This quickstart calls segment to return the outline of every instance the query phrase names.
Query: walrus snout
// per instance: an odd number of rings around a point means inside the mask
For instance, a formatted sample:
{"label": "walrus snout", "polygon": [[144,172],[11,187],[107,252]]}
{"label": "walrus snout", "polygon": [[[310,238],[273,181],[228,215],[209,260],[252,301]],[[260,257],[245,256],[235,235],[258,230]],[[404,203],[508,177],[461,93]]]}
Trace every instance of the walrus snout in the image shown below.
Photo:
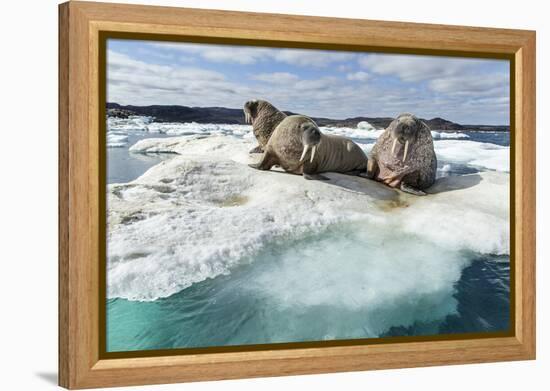
{"label": "walrus snout", "polygon": [[252,124],[253,120],[253,119],[256,115],[258,103],[258,100],[250,100],[245,103],[243,109],[244,114],[245,118],[245,123]]}
{"label": "walrus snout", "polygon": [[317,147],[321,140],[321,133],[317,126],[313,123],[309,122],[301,125],[301,129],[303,130],[302,137],[303,151],[299,162],[303,162],[306,156],[307,152],[311,149],[311,153],[310,162],[313,162]]}
{"label": "walrus snout", "polygon": [[391,153],[394,157],[397,142],[404,146],[402,161],[405,162],[406,160],[410,144],[413,142],[419,129],[419,122],[414,115],[405,113],[400,115],[397,120],[397,124],[393,128],[391,134],[393,139],[393,143]]}
{"label": "walrus snout", "polygon": [[315,145],[319,143],[321,139],[321,133],[317,126],[313,123],[309,122],[311,123],[305,123],[301,125],[301,127],[303,131],[302,136],[302,140],[305,145]]}

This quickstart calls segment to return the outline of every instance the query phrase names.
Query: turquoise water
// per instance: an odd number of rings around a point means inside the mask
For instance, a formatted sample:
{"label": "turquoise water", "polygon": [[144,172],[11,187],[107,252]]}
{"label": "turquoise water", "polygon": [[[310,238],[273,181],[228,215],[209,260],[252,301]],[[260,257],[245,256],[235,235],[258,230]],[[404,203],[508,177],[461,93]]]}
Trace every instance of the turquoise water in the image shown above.
{"label": "turquoise water", "polygon": [[[123,351],[345,339],[411,335],[428,335],[509,330],[510,324],[510,268],[508,256],[487,255],[454,251],[418,240],[413,236],[395,238],[388,232],[379,232],[365,224],[348,224],[329,228],[323,232],[297,238],[284,238],[269,245],[226,275],[202,281],[169,297],[150,302],[129,301],[121,298],[107,300],[107,351]],[[108,151],[108,183],[130,181],[155,164],[168,157],[160,155],[145,156],[129,153],[127,148],[113,148]],[[469,132],[470,140],[509,145],[509,135]],[[450,176],[476,172],[470,166],[453,165]],[[147,135],[132,135],[128,145]]]}
{"label": "turquoise water", "polygon": [[128,147],[134,144],[139,140],[152,137],[159,138],[168,137],[163,134],[151,134],[144,132],[130,132],[128,135],[128,146],[121,148],[107,148],[107,183],[126,183],[137,178],[148,169],[162,161],[173,157],[168,154],[139,154],[129,152]]}
{"label": "turquoise water", "polygon": [[[270,246],[230,274],[203,281],[169,297],[151,302],[139,302],[113,298],[107,302],[107,351],[141,350],[327,340],[406,335],[422,335],[505,330],[509,328],[509,265],[507,257],[450,252],[408,237],[392,240],[352,225],[330,228],[324,233]],[[458,282],[452,282],[458,276]]]}

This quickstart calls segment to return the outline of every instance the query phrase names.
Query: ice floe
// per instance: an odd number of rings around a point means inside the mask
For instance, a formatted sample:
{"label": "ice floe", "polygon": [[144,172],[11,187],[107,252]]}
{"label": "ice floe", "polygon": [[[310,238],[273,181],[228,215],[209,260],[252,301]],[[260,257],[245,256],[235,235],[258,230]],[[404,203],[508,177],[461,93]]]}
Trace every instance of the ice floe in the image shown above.
{"label": "ice floe", "polygon": [[[349,286],[368,291],[355,293],[357,305],[368,305],[383,298],[375,292],[384,292],[389,297],[406,297],[416,291],[446,289],[449,293],[469,259],[465,253],[509,254],[509,177],[503,154],[509,149],[471,141],[451,140],[435,141],[439,159],[470,164],[493,170],[468,175],[440,178],[427,197],[409,196],[362,178],[329,173],[330,181],[306,181],[302,177],[275,171],[257,171],[245,165],[255,160],[247,152],[256,142],[251,138],[218,134],[206,136],[190,135],[159,139],[143,139],[129,149],[135,153],[177,153],[174,158],[161,162],[130,183],[109,185],[108,190],[108,296],[139,300],[151,300],[172,295],[199,281],[230,273],[236,267],[253,261],[256,254],[275,244],[314,237],[340,225],[359,227],[354,231],[365,243],[365,251],[374,254],[358,274],[365,276]],[[305,304],[317,305],[342,298],[345,293],[300,292],[296,286],[294,291]],[[283,280],[270,284],[280,300],[286,288]],[[385,250],[391,255],[388,259],[395,264],[393,269],[379,263]],[[389,285],[397,270],[402,272],[397,284]],[[331,274],[336,265],[317,273]],[[312,268],[312,263],[297,267]]]}
{"label": "ice floe", "polygon": [[114,131],[110,131],[108,132],[107,133],[107,146],[111,148],[121,147],[125,147],[126,146],[128,141],[128,137],[127,133]]}
{"label": "ice floe", "polygon": [[109,117],[107,120],[107,128],[108,132],[126,133],[131,132],[140,132],[159,133],[176,136],[183,135],[218,135],[253,136],[250,134],[252,129],[251,125],[227,124],[202,124],[194,122],[184,123],[154,122],[154,117],[140,116],[131,116],[125,119],[121,118]]}
{"label": "ice floe", "polygon": [[450,140],[434,141],[434,147],[439,161],[466,164],[484,169],[494,170],[504,172],[509,172],[510,168],[510,148],[506,146],[502,146],[490,143],[485,143],[474,141]]}
{"label": "ice floe", "polygon": [[431,132],[433,140],[448,139],[469,139],[469,136],[466,134],[458,132],[448,132],[438,131],[432,130]]}

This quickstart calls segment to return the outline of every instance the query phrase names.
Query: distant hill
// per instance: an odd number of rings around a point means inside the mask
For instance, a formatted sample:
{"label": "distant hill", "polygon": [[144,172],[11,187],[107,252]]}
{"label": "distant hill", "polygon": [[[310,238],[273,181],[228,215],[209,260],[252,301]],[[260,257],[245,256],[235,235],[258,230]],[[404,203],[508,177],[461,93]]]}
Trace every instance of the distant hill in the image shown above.
{"label": "distant hill", "polygon": [[[135,106],[131,105],[125,106],[115,103],[107,103],[107,115],[113,117],[126,118],[131,115],[148,116],[155,117],[155,121],[160,122],[190,122],[205,123],[228,124],[244,124],[244,117],[242,109],[236,109],[220,107],[192,107],[172,105]],[[382,129],[387,127],[393,118],[387,117],[356,117],[344,119],[340,119],[318,118],[312,117],[315,122],[320,126],[347,127],[356,127],[359,122],[366,121],[376,128]],[[437,117],[432,119],[423,119],[431,129],[436,130],[455,131],[466,130],[489,131],[509,131],[509,126],[477,125],[463,125],[446,120],[442,118]],[[291,112],[284,112],[287,114],[296,114]]]}

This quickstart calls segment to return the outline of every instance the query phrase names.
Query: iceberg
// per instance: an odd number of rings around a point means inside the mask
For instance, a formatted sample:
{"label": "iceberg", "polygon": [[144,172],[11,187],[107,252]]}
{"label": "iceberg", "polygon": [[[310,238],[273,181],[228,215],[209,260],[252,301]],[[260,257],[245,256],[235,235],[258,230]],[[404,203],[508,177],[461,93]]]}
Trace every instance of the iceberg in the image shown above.
{"label": "iceberg", "polygon": [[360,129],[372,131],[374,131],[376,130],[374,126],[372,126],[369,122],[365,121],[361,121],[357,124],[357,128]]}
{"label": "iceberg", "polygon": [[133,131],[148,131],[148,125],[152,123],[154,119],[153,117],[141,116],[131,116],[127,118],[107,117],[107,130],[110,131],[126,132]]}
{"label": "iceberg", "polygon": [[431,132],[433,140],[448,139],[469,139],[470,137],[466,134],[458,132],[452,132],[436,131],[432,130]]}
{"label": "iceberg", "polygon": [[357,124],[356,128],[344,127],[320,127],[320,130],[325,133],[330,134],[344,136],[356,139],[363,139],[371,141],[377,139],[384,131],[384,129],[377,129],[366,121],[362,121]]}
{"label": "iceberg", "polygon": [[128,136],[127,134],[123,132],[114,131],[110,131],[108,132],[107,133],[107,147],[111,148],[124,147],[127,145],[128,140]]}
{"label": "iceberg", "polygon": [[456,163],[465,164],[483,169],[493,170],[503,172],[510,172],[510,148],[506,146],[502,146],[490,143],[485,143],[474,141],[449,140],[434,141],[434,147],[439,161],[450,163]]}
{"label": "iceberg", "polygon": [[126,133],[131,132],[142,132],[166,134],[171,136],[190,135],[234,135],[243,137],[251,133],[252,125],[226,124],[201,124],[194,122],[184,123],[154,122],[154,117],[140,116],[132,116],[125,118],[107,117],[107,128],[108,132]]}

